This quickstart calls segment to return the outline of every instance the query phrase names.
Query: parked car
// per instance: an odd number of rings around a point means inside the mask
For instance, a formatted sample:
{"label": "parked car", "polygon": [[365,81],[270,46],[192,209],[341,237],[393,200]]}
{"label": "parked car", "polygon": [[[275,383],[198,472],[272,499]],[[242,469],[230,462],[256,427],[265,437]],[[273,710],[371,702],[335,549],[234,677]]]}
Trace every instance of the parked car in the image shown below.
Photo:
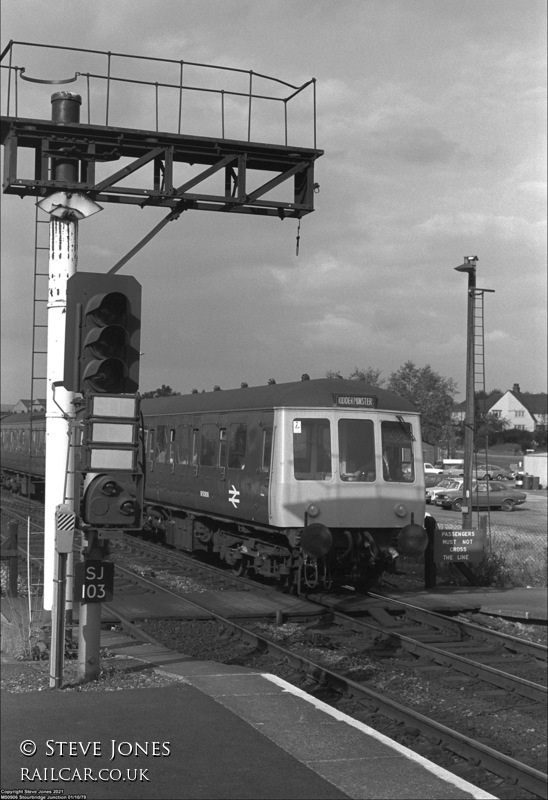
{"label": "parked car", "polygon": [[[479,481],[472,484],[472,508],[499,508],[504,511],[513,511],[517,505],[523,504],[526,500],[527,496],[525,492],[509,487],[505,484],[493,481]],[[435,504],[444,508],[450,508],[456,511],[462,511],[463,501],[463,485],[456,489],[448,489],[436,495]]]}
{"label": "parked car", "polygon": [[425,474],[424,478],[425,482],[425,487],[428,488],[432,487],[437,486],[444,477],[442,473],[438,474],[432,474],[428,473],[430,474]]}
{"label": "parked car", "polygon": [[424,471],[425,475],[432,474],[440,474],[444,471],[440,468],[435,467],[430,463],[426,462],[425,464],[424,462]]}
{"label": "parked car", "polygon": [[443,475],[447,477],[454,478],[463,477],[463,467],[457,466],[449,466],[444,468]]}
{"label": "parked car", "polygon": [[506,479],[510,480],[512,477],[512,471],[503,467],[487,464],[479,465],[473,468],[472,477],[478,480],[490,480],[495,479],[500,481]]}
{"label": "parked car", "polygon": [[463,459],[452,458],[452,459],[447,458],[442,461],[443,474],[449,477],[459,477],[463,475],[464,465]]}
{"label": "parked car", "polygon": [[439,494],[443,494],[446,490],[460,489],[464,480],[461,478],[456,479],[443,477],[440,482],[435,485],[426,488],[426,504],[435,503],[436,498]]}

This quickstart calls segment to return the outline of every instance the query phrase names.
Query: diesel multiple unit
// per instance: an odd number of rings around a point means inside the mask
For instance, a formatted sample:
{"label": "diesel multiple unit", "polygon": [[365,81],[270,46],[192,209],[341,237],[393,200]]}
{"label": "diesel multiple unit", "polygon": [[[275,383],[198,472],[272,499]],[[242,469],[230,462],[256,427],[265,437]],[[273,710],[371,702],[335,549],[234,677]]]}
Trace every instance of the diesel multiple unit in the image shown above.
{"label": "diesel multiple unit", "polygon": [[[350,584],[361,590],[377,581],[383,571],[393,571],[398,554],[419,555],[426,548],[424,478],[419,414],[409,402],[392,393],[357,381],[322,379],[142,400],[145,449],[145,500],[143,533],[176,548],[215,555],[240,574],[251,572],[276,579],[284,587],[296,589]],[[3,469],[8,468],[5,438],[13,416],[2,424]],[[13,470],[11,481],[21,480]]]}

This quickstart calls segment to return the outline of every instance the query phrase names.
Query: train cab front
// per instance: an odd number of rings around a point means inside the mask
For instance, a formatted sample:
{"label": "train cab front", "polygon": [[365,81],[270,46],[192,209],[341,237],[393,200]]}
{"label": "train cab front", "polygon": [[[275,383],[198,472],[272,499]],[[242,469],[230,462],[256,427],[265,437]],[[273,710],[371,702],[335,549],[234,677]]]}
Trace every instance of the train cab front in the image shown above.
{"label": "train cab front", "polygon": [[425,528],[412,520],[399,528],[386,529],[340,528],[329,527],[316,519],[311,518],[306,514],[305,524],[300,533],[299,542],[302,555],[297,577],[299,588],[329,590],[341,585],[350,586],[357,591],[366,591],[379,582],[383,573],[396,573],[399,556],[414,557],[424,554],[428,541],[428,535]]}

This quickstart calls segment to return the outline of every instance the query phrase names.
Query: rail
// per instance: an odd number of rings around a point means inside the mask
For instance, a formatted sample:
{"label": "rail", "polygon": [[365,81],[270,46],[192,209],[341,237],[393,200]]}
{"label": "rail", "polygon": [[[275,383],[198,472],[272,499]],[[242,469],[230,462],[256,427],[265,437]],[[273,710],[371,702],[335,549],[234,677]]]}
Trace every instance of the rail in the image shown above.
{"label": "rail", "polygon": [[[204,127],[214,118],[216,129],[210,133],[224,139],[230,127],[245,132],[228,138],[249,141],[256,139],[263,130],[270,136],[278,136],[287,147],[290,143],[289,109],[299,105],[298,101],[308,89],[307,114],[314,149],[317,141],[316,108],[316,79],[312,78],[299,85],[252,70],[168,58],[137,55],[125,53],[11,40],[0,54],[7,117],[34,116],[40,100],[32,89],[32,84],[67,85],[82,96],[83,106],[87,111],[87,124],[112,126],[115,112],[123,114],[125,126],[180,134],[189,132],[191,119],[196,119],[201,135],[205,135]],[[66,76],[54,78],[38,77],[33,71],[44,74],[38,50],[49,50],[47,63],[50,73]],[[270,109],[259,112],[262,103],[282,108],[283,115],[281,121],[272,116]],[[303,128],[300,106],[295,128],[302,144]],[[14,63],[20,52],[29,59],[25,66]],[[206,84],[210,74],[217,80],[223,79],[222,86]],[[150,126],[150,114],[155,122]],[[122,90],[117,98],[116,89]]]}

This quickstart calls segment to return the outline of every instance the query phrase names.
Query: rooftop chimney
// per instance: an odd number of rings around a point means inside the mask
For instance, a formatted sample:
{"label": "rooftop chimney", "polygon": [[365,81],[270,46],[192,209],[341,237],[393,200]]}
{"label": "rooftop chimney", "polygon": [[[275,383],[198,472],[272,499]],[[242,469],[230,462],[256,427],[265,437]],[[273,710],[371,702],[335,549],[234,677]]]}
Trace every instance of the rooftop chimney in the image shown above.
{"label": "rooftop chimney", "polygon": [[513,388],[513,392],[519,394],[520,392],[520,386],[518,383],[514,383]]}

